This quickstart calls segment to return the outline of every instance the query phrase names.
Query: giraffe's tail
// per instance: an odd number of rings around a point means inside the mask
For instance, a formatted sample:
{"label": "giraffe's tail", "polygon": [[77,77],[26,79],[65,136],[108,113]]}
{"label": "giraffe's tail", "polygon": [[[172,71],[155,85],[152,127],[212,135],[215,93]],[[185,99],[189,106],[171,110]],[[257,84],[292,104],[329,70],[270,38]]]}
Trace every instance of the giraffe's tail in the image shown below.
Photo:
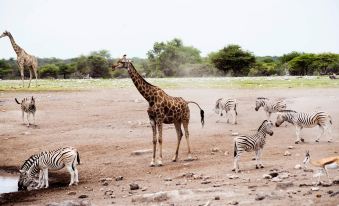
{"label": "giraffe's tail", "polygon": [[204,121],[204,110],[202,110],[199,104],[195,102],[191,101],[188,101],[187,104],[192,103],[198,106],[200,110],[201,122],[203,128],[205,122]]}

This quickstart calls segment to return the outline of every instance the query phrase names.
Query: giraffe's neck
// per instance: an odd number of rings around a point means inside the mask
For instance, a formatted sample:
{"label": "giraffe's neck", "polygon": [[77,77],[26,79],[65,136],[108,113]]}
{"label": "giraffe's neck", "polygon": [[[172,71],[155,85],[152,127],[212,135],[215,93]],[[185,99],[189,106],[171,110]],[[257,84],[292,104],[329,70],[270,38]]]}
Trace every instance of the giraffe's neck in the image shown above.
{"label": "giraffe's neck", "polygon": [[20,46],[18,46],[14,40],[13,36],[9,33],[8,36],[11,42],[13,48],[17,55],[19,56],[22,51],[22,47],[21,49]]}
{"label": "giraffe's neck", "polygon": [[149,83],[137,72],[132,63],[129,63],[128,72],[134,84],[142,96],[149,102],[151,101],[151,97],[154,90],[158,90],[158,88],[153,85]]}

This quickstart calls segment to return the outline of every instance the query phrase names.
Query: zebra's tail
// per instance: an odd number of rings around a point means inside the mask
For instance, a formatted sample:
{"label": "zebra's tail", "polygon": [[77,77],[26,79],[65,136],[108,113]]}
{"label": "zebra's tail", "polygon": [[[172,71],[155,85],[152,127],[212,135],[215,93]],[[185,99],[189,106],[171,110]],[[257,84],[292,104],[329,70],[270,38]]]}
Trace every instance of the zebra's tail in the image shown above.
{"label": "zebra's tail", "polygon": [[203,128],[205,122],[204,121],[204,110],[202,110],[198,103],[192,101],[188,101],[187,104],[191,103],[196,104],[199,108],[200,110],[201,122]]}
{"label": "zebra's tail", "polygon": [[332,124],[332,117],[329,115],[328,114],[330,124]]}
{"label": "zebra's tail", "polygon": [[80,166],[80,156],[78,150],[77,153],[77,162]]}
{"label": "zebra's tail", "polygon": [[235,158],[237,154],[237,150],[236,143],[234,140],[234,156]]}
{"label": "zebra's tail", "polygon": [[235,102],[235,106],[234,111],[235,109],[235,114],[238,115],[237,110],[237,102]]}
{"label": "zebra's tail", "polygon": [[16,97],[15,100],[17,104],[21,104],[17,99]]}

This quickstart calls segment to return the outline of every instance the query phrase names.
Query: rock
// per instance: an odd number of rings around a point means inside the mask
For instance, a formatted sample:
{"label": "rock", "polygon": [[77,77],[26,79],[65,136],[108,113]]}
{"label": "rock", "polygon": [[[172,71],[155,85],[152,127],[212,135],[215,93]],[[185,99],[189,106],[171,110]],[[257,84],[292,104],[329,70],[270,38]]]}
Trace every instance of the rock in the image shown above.
{"label": "rock", "polygon": [[284,156],[291,156],[291,153],[289,151],[285,151]]}
{"label": "rock", "polygon": [[131,183],[130,186],[130,190],[138,190],[140,188],[138,184],[134,183]]}
{"label": "rock", "polygon": [[98,181],[102,182],[106,182],[114,180],[111,178],[100,178],[101,179]]}
{"label": "rock", "polygon": [[164,181],[172,181],[172,179],[170,178],[165,178]]}
{"label": "rock", "polygon": [[145,149],[143,150],[137,150],[132,152],[131,155],[138,156],[139,155],[148,154],[153,152],[152,149]]}
{"label": "rock", "polygon": [[277,172],[272,172],[268,174],[272,177],[270,178],[272,178],[276,177],[280,174]]}
{"label": "rock", "polygon": [[281,182],[282,180],[282,179],[278,177],[275,177],[270,180],[273,182]]}
{"label": "rock", "polygon": [[216,200],[220,200],[220,196],[215,196],[214,199]]}
{"label": "rock", "polygon": [[302,169],[302,166],[300,164],[296,164],[298,165],[295,165],[294,169],[299,169],[297,170]]}
{"label": "rock", "polygon": [[321,186],[325,187],[329,187],[333,185],[331,182],[321,182]]}
{"label": "rock", "polygon": [[335,179],[334,181],[333,179],[333,184],[339,184],[339,179]]}
{"label": "rock", "polygon": [[265,196],[260,194],[256,194],[255,200],[260,201],[266,198],[265,197]]}
{"label": "rock", "polygon": [[317,199],[318,198],[321,198],[323,196],[320,194],[316,194]]}
{"label": "rock", "polygon": [[115,178],[115,181],[122,181],[123,180],[123,176],[119,176]]}
{"label": "rock", "polygon": [[227,203],[230,205],[238,205],[239,204],[238,201],[234,200]]}
{"label": "rock", "polygon": [[294,146],[288,146],[288,149],[294,149]]}
{"label": "rock", "polygon": [[79,195],[81,196],[77,197],[82,199],[83,198],[87,198],[89,196],[84,194],[83,195]]}
{"label": "rock", "polygon": [[239,178],[239,176],[232,174],[227,174],[227,177],[230,179],[235,179]]}
{"label": "rock", "polygon": [[311,191],[318,191],[319,189],[319,187],[313,187],[312,186]]}
{"label": "rock", "polygon": [[264,174],[263,177],[263,179],[271,179],[272,177],[272,176],[268,174]]}
{"label": "rock", "polygon": [[333,190],[329,190],[328,192],[327,190],[327,194],[332,194],[333,192]]}
{"label": "rock", "polygon": [[278,182],[276,185],[276,189],[287,189],[289,187],[293,187],[293,182],[289,181],[287,182]]}
{"label": "rock", "polygon": [[76,195],[76,192],[75,191],[71,191],[66,194],[68,195]]}
{"label": "rock", "polygon": [[234,132],[230,134],[233,136],[238,136],[240,134],[238,132]]}
{"label": "rock", "polygon": [[284,179],[288,178],[289,177],[289,173],[285,172],[279,174],[279,178]]}
{"label": "rock", "polygon": [[201,184],[210,184],[212,182],[208,180],[204,180],[206,181],[201,182]]}
{"label": "rock", "polygon": [[333,197],[339,194],[339,191],[336,192],[331,194],[330,193],[330,197]]}
{"label": "rock", "polygon": [[148,203],[157,202],[161,202],[166,201],[170,198],[169,197],[167,192],[156,192],[158,193],[146,194],[138,196],[132,198],[132,202]]}
{"label": "rock", "polygon": [[298,185],[300,186],[298,187],[306,187],[313,186],[313,184],[309,183],[302,183]]}
{"label": "rock", "polygon": [[113,194],[113,190],[109,190],[105,191],[104,195],[111,196]]}
{"label": "rock", "polygon": [[313,169],[308,169],[306,168],[302,171],[306,172],[310,172],[313,173]]}
{"label": "rock", "polygon": [[210,150],[213,152],[219,152],[221,150],[217,147],[215,147]]}
{"label": "rock", "polygon": [[224,155],[227,156],[229,155],[229,152],[227,151],[225,151]]}
{"label": "rock", "polygon": [[186,173],[185,172],[182,176],[182,177],[191,178],[194,176],[194,173],[190,172]]}
{"label": "rock", "polygon": [[103,182],[102,185],[104,186],[108,186],[110,184],[107,182]]}

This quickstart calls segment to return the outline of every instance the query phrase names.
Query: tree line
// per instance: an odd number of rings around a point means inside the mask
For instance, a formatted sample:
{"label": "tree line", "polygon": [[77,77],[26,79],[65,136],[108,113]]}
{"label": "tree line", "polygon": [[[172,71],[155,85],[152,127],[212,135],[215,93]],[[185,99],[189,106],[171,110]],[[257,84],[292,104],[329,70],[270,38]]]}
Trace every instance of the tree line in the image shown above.
{"label": "tree line", "polygon": [[[260,76],[283,75],[287,74],[294,75],[319,75],[337,73],[339,72],[339,54],[329,53],[314,54],[310,53],[292,52],[279,56],[267,56],[263,57],[255,56],[252,52],[245,50],[238,45],[232,44],[225,47],[204,57],[201,56],[201,52],[196,48],[189,46],[183,44],[182,40],[176,38],[166,42],[155,42],[152,49],[147,52],[147,58],[131,58],[135,66],[143,76],[150,77],[182,77],[191,76],[195,77],[214,76]],[[38,58],[39,66],[38,72],[40,78],[85,78],[89,77],[94,78],[109,78],[114,77],[119,78],[126,77],[127,73],[122,70],[111,71],[111,64],[117,60],[111,56],[107,50],[93,51],[87,55],[82,55],[78,57],[69,59],[45,58]],[[0,79],[14,79],[20,76],[18,67],[14,58],[0,60]],[[25,76],[28,76],[28,70],[25,70]]]}

